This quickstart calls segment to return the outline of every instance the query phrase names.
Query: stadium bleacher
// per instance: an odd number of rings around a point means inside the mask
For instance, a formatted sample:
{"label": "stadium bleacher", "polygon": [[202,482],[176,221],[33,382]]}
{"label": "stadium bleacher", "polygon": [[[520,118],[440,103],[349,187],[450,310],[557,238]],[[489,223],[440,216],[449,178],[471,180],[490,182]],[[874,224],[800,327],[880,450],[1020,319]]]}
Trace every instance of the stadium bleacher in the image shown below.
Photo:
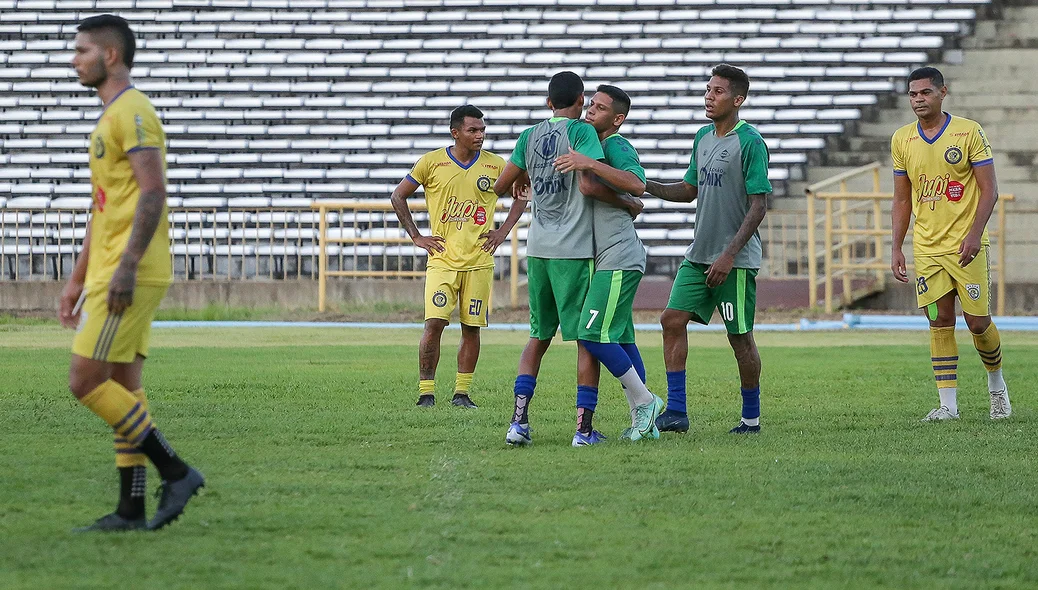
{"label": "stadium bleacher", "polygon": [[[486,112],[488,149],[507,156],[521,130],[545,117],[544,96],[548,76],[564,68],[578,72],[589,86],[616,82],[633,96],[634,108],[622,131],[639,150],[649,178],[673,181],[683,176],[695,132],[707,122],[702,111],[702,90],[711,66],[723,61],[746,68],[752,79],[751,96],[741,114],[764,134],[772,159],[769,175],[780,195],[832,136],[852,132],[863,112],[894,92],[911,68],[933,60],[972,30],[982,0],[677,0],[347,0],[0,0],[0,226],[4,276],[61,276],[81,238],[90,194],[86,143],[101,108],[93,91],[80,86],[68,64],[77,22],[95,13],[116,12],[130,20],[140,38],[133,74],[136,86],[152,98],[169,135],[169,191],[179,268],[186,278],[221,272],[245,276],[280,276],[313,273],[317,221],[309,203],[324,199],[385,200],[419,155],[447,143],[449,110],[468,101]],[[648,199],[638,226],[652,258],[678,257],[693,234],[694,208]],[[411,245],[357,245],[336,248],[339,266],[363,248],[369,265],[386,264],[387,251],[402,265],[420,264]],[[332,225],[345,233],[396,230],[393,214],[359,212],[338,216]]]}

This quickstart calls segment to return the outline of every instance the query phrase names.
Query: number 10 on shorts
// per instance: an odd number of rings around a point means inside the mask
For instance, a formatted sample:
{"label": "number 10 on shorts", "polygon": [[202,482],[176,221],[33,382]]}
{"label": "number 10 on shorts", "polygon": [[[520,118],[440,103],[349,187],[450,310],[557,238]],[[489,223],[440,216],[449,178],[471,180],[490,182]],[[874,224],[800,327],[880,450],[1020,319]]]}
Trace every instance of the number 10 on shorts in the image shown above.
{"label": "number 10 on shorts", "polygon": [[735,320],[735,315],[734,304],[731,302],[723,302],[723,301],[719,304],[718,308],[723,320],[730,322]]}

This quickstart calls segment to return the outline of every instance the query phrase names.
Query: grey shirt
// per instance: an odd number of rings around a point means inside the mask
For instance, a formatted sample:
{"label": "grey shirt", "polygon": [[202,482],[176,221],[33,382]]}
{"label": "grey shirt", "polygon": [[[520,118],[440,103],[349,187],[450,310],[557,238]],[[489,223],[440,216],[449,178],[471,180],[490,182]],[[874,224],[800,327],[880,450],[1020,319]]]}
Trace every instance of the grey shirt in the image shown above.
{"label": "grey shirt", "polygon": [[[645,248],[637,234],[633,219],[626,209],[615,207],[596,200],[593,205],[594,222],[595,270],[623,270],[645,272],[646,260]],[[616,169],[633,173],[644,182],[646,173],[640,164],[637,152],[628,140],[619,134],[615,134],[602,141],[602,147],[605,154],[605,163]]]}
{"label": "grey shirt", "polygon": [[[703,127],[696,135],[689,168],[684,178],[685,182],[698,187],[695,233],[695,240],[686,252],[685,258],[690,262],[710,265],[720,256],[739,230],[749,211],[749,195],[772,193],[772,187],[767,177],[769,158],[767,148],[760,134],[752,126],[740,120],[734,129],[723,137],[716,137],[714,124]],[[734,264],[735,268],[760,269],[762,257],[762,248],[759,232],[755,231],[747,243],[736,255]]]}
{"label": "grey shirt", "polygon": [[542,122],[522,132],[510,159],[513,164],[527,171],[530,177],[533,206],[533,219],[527,241],[527,256],[556,259],[581,259],[594,257],[592,203],[579,190],[578,172],[560,173],[554,169],[554,160],[572,149],[596,160],[602,160],[604,156],[597,134],[591,125],[579,120],[557,117]]}

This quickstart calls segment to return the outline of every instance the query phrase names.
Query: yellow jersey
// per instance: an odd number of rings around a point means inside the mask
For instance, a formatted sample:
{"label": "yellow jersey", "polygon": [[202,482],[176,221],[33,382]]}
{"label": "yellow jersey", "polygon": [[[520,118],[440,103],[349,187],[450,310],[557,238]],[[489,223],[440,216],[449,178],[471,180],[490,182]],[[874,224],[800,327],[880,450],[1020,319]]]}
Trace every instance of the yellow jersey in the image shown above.
{"label": "yellow jersey", "polygon": [[506,166],[504,159],[488,151],[480,150],[469,163],[458,162],[449,147],[432,151],[422,156],[414,166],[407,178],[425,188],[425,197],[429,212],[432,235],[443,237],[445,241],[445,252],[431,255],[427,266],[458,271],[481,269],[494,266],[493,255],[482,250],[480,235],[494,228],[494,213],[498,198],[492,187]]}
{"label": "yellow jersey", "polygon": [[[894,133],[891,140],[891,153],[895,175],[908,177],[912,184],[913,212],[915,219],[913,242],[914,252],[918,255],[939,255],[956,253],[972,227],[980,200],[980,190],[973,171],[976,167],[994,165],[991,147],[982,128],[977,122],[945,113],[947,117],[944,127],[932,138],[925,135],[918,122],[903,126]],[[990,244],[986,228],[982,238],[982,244]]]}
{"label": "yellow jersey", "polygon": [[[106,105],[90,138],[90,165],[93,203],[86,286],[107,288],[128,243],[141,192],[127,155],[140,149],[158,149],[161,153],[164,180],[166,173],[166,137],[156,112],[146,95],[129,86]],[[137,285],[169,285],[172,281],[172,270],[167,209],[164,203],[161,218],[153,238],[138,265]]]}

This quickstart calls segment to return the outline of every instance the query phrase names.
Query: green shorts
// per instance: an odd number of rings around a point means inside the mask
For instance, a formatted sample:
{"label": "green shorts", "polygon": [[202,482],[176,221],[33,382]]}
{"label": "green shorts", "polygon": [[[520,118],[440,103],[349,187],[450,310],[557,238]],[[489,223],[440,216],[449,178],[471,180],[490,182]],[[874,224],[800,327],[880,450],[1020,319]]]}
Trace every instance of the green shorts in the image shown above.
{"label": "green shorts", "polygon": [[593,342],[629,344],[635,342],[635,335],[633,319],[633,302],[639,284],[643,275],[640,271],[606,270],[595,271],[580,317],[579,339]]}
{"label": "green shorts", "polygon": [[690,312],[693,320],[704,325],[709,324],[715,308],[719,311],[729,334],[744,334],[753,330],[756,296],[755,278],[758,271],[755,269],[733,268],[722,285],[710,289],[706,284],[706,274],[709,266],[684,260],[676,274],[667,308]]}
{"label": "green shorts", "polygon": [[593,259],[551,259],[527,257],[528,288],[530,305],[531,339],[551,340],[560,326],[564,340],[572,341],[577,339],[581,310],[588,292],[593,272]]}

